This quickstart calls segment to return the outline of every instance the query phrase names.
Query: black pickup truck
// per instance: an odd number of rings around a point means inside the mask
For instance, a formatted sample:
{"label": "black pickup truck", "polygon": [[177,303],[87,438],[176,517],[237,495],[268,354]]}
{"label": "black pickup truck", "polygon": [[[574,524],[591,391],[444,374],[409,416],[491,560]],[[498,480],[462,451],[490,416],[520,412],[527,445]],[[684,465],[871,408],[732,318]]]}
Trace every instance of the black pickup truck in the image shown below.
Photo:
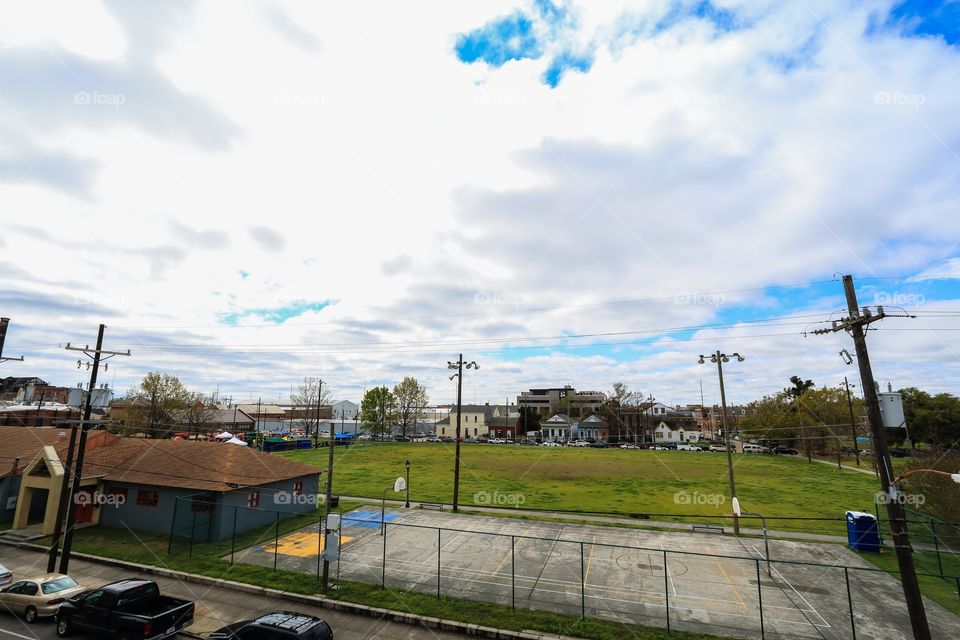
{"label": "black pickup truck", "polygon": [[116,638],[120,640],[156,640],[173,636],[182,628],[192,623],[194,614],[194,602],[160,595],[156,581],[128,579],[115,582],[79,593],[63,602],[56,613],[56,629],[58,637],[66,637],[74,630],[92,632],[98,637]]}

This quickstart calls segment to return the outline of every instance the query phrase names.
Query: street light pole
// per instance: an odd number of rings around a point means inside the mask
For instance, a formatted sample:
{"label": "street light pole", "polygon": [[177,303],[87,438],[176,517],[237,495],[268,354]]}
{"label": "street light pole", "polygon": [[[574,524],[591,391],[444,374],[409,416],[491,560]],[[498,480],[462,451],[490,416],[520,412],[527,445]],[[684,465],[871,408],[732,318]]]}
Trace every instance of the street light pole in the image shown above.
{"label": "street light pole", "polygon": [[462,377],[464,365],[468,369],[472,368],[477,369],[479,368],[476,362],[464,363],[462,352],[457,362],[448,362],[448,369],[456,369],[458,372],[450,376],[450,379],[457,378],[458,383],[457,390],[457,418],[455,438],[455,463],[454,476],[453,511],[458,511],[459,501],[460,452],[461,442],[461,420],[462,398]]}
{"label": "street light pole", "polygon": [[[728,478],[731,501],[737,497],[735,483],[731,444],[731,439],[727,423],[727,407],[725,397],[725,390],[723,377],[722,364],[729,361],[729,357],[718,350],[716,353],[710,356],[710,361],[717,364],[719,379],[721,398],[721,425],[724,435],[726,448],[728,467]],[[734,513],[733,523],[735,535],[739,536],[740,532],[738,515]],[[744,358],[738,353],[734,352],[730,357],[736,357],[738,362],[743,362]],[[704,364],[706,356],[700,355],[698,361],[699,364]]]}
{"label": "street light pole", "polygon": [[410,508],[410,499],[409,495],[410,479],[410,472],[411,462],[407,459],[405,463],[406,473],[406,495],[405,508]]}

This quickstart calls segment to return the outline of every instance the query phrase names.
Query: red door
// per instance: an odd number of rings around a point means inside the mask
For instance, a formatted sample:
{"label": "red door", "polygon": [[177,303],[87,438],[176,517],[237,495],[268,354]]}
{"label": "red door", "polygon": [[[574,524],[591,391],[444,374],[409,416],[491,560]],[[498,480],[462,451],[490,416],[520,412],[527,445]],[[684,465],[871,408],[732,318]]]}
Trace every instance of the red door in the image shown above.
{"label": "red door", "polygon": [[93,504],[94,488],[80,488],[77,494],[75,512],[75,523],[78,524],[91,522],[93,515]]}

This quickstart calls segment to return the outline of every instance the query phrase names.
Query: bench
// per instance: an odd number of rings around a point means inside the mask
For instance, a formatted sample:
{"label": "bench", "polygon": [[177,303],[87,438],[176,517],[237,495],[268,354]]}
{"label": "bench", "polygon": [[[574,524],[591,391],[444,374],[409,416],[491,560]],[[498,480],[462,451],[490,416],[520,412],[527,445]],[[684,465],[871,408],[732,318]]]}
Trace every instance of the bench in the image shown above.
{"label": "bench", "polygon": [[723,534],[724,530],[723,526],[714,524],[692,524],[692,531],[704,531],[714,533],[719,533]]}
{"label": "bench", "polygon": [[430,509],[442,511],[443,509],[443,503],[421,503],[420,505],[422,509]]}

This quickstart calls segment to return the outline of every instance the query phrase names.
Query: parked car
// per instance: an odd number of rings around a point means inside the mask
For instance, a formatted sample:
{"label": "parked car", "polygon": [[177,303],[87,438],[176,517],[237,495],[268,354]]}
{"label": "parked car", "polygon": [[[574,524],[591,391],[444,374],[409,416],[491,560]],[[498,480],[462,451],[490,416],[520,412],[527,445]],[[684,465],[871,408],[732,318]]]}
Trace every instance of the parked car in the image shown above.
{"label": "parked car", "polygon": [[98,637],[115,637],[121,639],[144,639],[155,640],[172,636],[192,623],[194,615],[194,602],[161,595],[156,582],[142,579],[128,579],[111,583],[95,589],[85,590],[65,600],[56,612],[56,632],[59,637],[66,637],[76,629],[93,633]]}
{"label": "parked car", "polygon": [[773,453],[779,455],[796,455],[799,453],[796,449],[784,447],[778,447],[774,449]]}
{"label": "parked car", "polygon": [[463,443],[468,444],[475,444],[479,443],[479,440],[474,438],[466,438],[462,440]]}
{"label": "parked car", "polygon": [[606,442],[601,440],[599,440],[592,442],[589,446],[593,448],[607,448],[607,445],[608,446]]}
{"label": "parked car", "polygon": [[242,621],[231,624],[209,634],[209,640],[298,640],[333,640],[334,634],[328,623],[321,618],[301,613],[284,611],[265,614],[255,619]]}
{"label": "parked car", "polygon": [[715,443],[708,446],[710,447],[707,449],[712,452],[724,452],[727,450],[726,445],[722,444],[717,444]]}
{"label": "parked car", "polygon": [[371,440],[372,436],[369,434],[361,434],[356,438],[359,440]]}
{"label": "parked car", "polygon": [[504,439],[498,438],[493,438],[488,440],[488,443],[493,444],[504,444],[506,441]]}
{"label": "parked car", "polygon": [[652,447],[652,450],[660,451],[664,451],[668,450],[668,448],[664,446],[660,445],[656,445]]}
{"label": "parked car", "polygon": [[575,447],[588,447],[589,443],[585,441],[581,440],[571,440],[566,443],[566,446]]}
{"label": "parked car", "polygon": [[1,564],[0,565],[0,587],[10,584],[13,580],[13,574],[11,571]]}
{"label": "parked car", "polygon": [[755,444],[743,444],[743,453],[770,453],[769,449],[761,445]]}
{"label": "parked car", "polygon": [[640,446],[630,443],[624,443],[619,445],[620,450],[621,449],[626,449],[639,450]]}
{"label": "parked car", "polygon": [[23,615],[24,619],[27,623],[33,623],[40,617],[48,617],[55,614],[60,604],[66,599],[84,590],[78,583],[68,576],[61,574],[48,574],[37,578],[21,580],[3,588],[0,592],[0,605],[14,613]]}
{"label": "parked car", "polygon": [[412,438],[405,436],[394,436],[393,439],[394,442],[410,442]]}
{"label": "parked car", "polygon": [[541,444],[541,446],[554,447],[560,447],[561,445],[562,444],[552,441],[546,441]]}
{"label": "parked car", "polygon": [[687,443],[679,443],[676,448],[680,451],[700,451],[702,450],[699,446]]}

